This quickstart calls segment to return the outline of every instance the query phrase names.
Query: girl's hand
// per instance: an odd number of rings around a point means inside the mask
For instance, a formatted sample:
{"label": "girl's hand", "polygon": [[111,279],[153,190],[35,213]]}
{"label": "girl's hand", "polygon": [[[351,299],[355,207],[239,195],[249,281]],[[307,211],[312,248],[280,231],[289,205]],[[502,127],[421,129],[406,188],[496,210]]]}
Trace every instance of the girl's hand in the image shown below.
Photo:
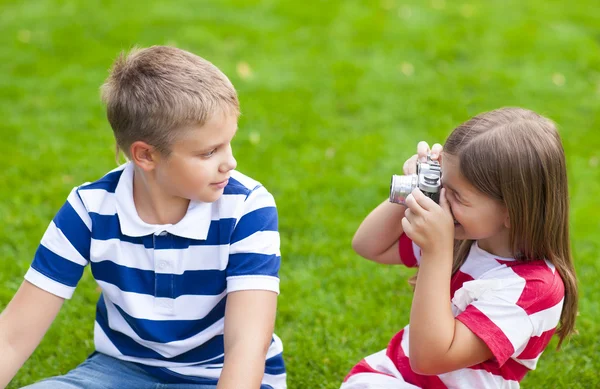
{"label": "girl's hand", "polygon": [[434,144],[430,150],[428,143],[424,141],[418,143],[417,149],[417,153],[411,157],[404,163],[403,168],[403,174],[406,175],[416,174],[416,168],[417,160],[424,162],[427,160],[427,155],[430,154],[432,160],[436,160],[442,163],[441,157],[441,153],[443,149],[442,145],[438,143]]}
{"label": "girl's hand", "polygon": [[423,194],[419,189],[415,189],[406,199],[406,205],[408,208],[402,221],[403,230],[410,239],[419,246],[424,253],[441,252],[439,251],[453,250],[454,230],[454,221],[449,204],[445,196],[445,190],[443,187],[440,194],[440,205],[436,204],[433,200]]}

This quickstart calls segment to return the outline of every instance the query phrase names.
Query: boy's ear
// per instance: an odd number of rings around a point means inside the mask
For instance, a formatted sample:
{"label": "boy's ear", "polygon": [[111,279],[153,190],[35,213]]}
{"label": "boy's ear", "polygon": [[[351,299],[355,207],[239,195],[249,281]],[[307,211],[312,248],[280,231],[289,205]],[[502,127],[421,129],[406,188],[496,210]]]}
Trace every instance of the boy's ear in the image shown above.
{"label": "boy's ear", "polygon": [[130,147],[130,153],[132,161],[140,168],[145,171],[150,171],[154,169],[156,165],[157,161],[157,152],[155,148],[147,143],[143,141],[137,141],[132,143]]}

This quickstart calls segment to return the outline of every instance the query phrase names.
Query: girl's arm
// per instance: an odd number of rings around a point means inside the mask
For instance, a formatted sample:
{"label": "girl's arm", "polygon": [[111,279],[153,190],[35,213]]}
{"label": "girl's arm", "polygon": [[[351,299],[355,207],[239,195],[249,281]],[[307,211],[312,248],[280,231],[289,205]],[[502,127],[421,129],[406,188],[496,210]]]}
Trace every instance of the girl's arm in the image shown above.
{"label": "girl's arm", "polygon": [[409,345],[410,364],[414,372],[421,374],[440,374],[471,366],[490,359],[493,355],[489,347],[467,327],[455,318],[451,310],[449,289],[452,266],[452,249],[442,251],[423,251],[410,316]]}
{"label": "girl's arm", "polygon": [[367,259],[384,264],[400,264],[401,262],[398,247],[398,240],[403,231],[401,221],[404,216],[406,208],[405,206],[393,203],[386,199],[366,217],[359,227],[352,240],[352,247],[356,253]]}
{"label": "girl's arm", "polygon": [[225,353],[224,366],[216,389],[252,389],[259,388],[264,374],[266,355],[272,339],[276,314],[277,294],[271,291],[255,290],[244,290],[228,294],[226,306],[224,338]]}
{"label": "girl's arm", "polygon": [[455,318],[451,310],[450,297],[450,286],[453,258],[453,218],[443,189],[440,198],[440,206],[417,190],[406,199],[408,209],[402,222],[407,235],[423,249],[411,308],[409,336],[409,356],[411,367],[416,373],[429,375],[440,374],[470,366],[490,359],[493,355],[489,347],[467,327]]}
{"label": "girl's arm", "polygon": [[19,369],[33,352],[40,342],[62,306],[64,299],[56,296],[37,287],[25,280],[11,301],[0,315],[0,388],[6,387]]}
{"label": "girl's arm", "polygon": [[[356,253],[367,259],[384,264],[398,264],[402,263],[400,257],[398,246],[398,241],[403,232],[403,229],[401,221],[405,213],[406,207],[402,205],[390,203],[387,199],[369,214],[361,224],[355,234],[352,242],[352,246]],[[415,174],[417,159],[426,160],[427,155],[430,154],[432,159],[441,161],[441,156],[442,146],[439,144],[434,144],[432,148],[425,142],[421,140],[417,147],[417,153],[408,159],[403,166],[403,174],[408,175]]]}

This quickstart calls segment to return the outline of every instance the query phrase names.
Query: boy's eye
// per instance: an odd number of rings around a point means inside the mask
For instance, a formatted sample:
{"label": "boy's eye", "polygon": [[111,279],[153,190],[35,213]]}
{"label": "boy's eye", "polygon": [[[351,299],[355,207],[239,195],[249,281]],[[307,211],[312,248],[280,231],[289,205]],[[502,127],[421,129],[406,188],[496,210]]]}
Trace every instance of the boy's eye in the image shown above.
{"label": "boy's eye", "polygon": [[201,154],[202,157],[209,157],[213,155],[216,151],[217,150],[216,148],[206,153]]}

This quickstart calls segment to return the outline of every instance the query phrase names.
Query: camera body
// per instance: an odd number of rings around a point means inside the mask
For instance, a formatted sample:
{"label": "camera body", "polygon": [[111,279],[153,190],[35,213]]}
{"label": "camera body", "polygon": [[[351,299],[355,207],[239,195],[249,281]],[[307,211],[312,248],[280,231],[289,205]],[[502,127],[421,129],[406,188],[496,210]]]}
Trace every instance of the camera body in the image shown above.
{"label": "camera body", "polygon": [[434,161],[428,154],[426,162],[417,162],[417,173],[410,175],[393,175],[391,179],[389,201],[395,203],[405,205],[406,198],[415,188],[419,188],[424,194],[439,204],[439,200],[441,189],[441,167],[438,161]]}

